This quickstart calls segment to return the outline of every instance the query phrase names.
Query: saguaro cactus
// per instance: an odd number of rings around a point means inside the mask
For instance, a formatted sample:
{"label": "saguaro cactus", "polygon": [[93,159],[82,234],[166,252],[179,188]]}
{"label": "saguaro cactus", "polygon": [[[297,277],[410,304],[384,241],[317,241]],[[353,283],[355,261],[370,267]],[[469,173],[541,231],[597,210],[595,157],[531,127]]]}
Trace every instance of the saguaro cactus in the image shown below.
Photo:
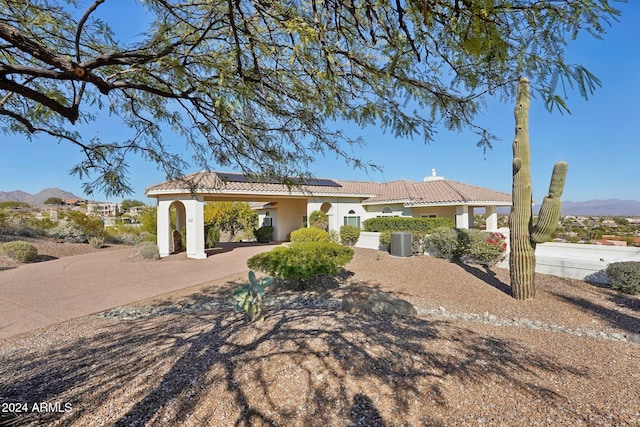
{"label": "saguaro cactus", "polygon": [[514,112],[516,124],[515,137],[513,143],[513,171],[512,206],[509,220],[511,249],[509,262],[512,296],[519,300],[533,298],[535,294],[534,280],[536,243],[546,242],[557,226],[561,209],[560,197],[563,191],[568,166],[566,162],[556,162],[552,175],[549,193],[544,199],[538,218],[537,224],[533,226],[531,172],[530,167],[530,151],[528,121],[530,101],[529,83],[526,78],[521,78],[518,85],[517,100]]}

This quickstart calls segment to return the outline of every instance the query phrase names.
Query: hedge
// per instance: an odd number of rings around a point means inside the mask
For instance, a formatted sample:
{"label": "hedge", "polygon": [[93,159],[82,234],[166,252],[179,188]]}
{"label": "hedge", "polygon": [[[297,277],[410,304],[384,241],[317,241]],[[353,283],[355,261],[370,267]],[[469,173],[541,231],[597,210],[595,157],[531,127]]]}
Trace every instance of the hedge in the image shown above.
{"label": "hedge", "polygon": [[438,217],[440,218],[422,218],[400,217],[378,217],[368,219],[363,222],[364,231],[371,232],[383,232],[387,231],[402,232],[415,232],[428,233],[437,228],[444,227],[448,227],[453,228],[455,224],[452,218]]}

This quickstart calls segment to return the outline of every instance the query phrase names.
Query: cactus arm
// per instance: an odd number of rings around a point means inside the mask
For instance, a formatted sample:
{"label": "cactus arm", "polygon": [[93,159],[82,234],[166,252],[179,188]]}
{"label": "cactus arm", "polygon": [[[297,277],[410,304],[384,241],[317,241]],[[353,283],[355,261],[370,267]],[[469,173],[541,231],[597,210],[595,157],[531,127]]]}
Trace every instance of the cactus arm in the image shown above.
{"label": "cactus arm", "polygon": [[557,226],[560,217],[561,209],[561,202],[560,198],[564,188],[568,166],[566,162],[557,162],[554,167],[549,190],[549,194],[545,197],[538,216],[538,221],[531,234],[531,240],[534,244],[548,241]]}

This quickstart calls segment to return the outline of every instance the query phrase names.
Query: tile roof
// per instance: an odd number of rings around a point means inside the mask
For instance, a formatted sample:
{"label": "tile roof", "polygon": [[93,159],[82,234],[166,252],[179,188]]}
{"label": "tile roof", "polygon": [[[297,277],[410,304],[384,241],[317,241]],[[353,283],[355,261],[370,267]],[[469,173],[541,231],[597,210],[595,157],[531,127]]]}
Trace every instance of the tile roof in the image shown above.
{"label": "tile roof", "polygon": [[301,195],[312,194],[322,196],[335,195],[363,197],[363,204],[403,203],[408,206],[443,204],[465,204],[477,202],[490,202],[500,205],[511,204],[511,195],[505,193],[442,178],[432,179],[422,182],[403,180],[381,183],[370,181],[352,181],[333,179],[310,179],[304,185],[292,187],[273,181],[256,182],[249,179],[244,175],[235,173],[211,172],[197,172],[176,180],[167,181],[148,187],[145,192],[151,197],[162,194],[183,193],[189,192],[189,183],[200,192],[245,194],[250,193]]}

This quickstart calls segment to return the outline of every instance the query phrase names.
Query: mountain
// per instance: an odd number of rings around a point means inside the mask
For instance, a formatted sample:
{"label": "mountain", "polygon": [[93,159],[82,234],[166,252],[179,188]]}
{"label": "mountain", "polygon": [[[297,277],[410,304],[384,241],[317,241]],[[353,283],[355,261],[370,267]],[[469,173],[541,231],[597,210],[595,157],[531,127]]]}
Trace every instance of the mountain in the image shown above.
{"label": "mountain", "polygon": [[[604,216],[640,216],[640,201],[632,200],[607,199],[605,200],[593,200],[581,202],[562,201],[562,215]],[[539,213],[540,205],[533,206],[534,214]]]}
{"label": "mountain", "polygon": [[34,205],[40,205],[44,204],[44,201],[52,197],[57,197],[63,199],[70,199],[81,198],[69,192],[56,188],[47,188],[35,194],[27,193],[23,191],[17,190],[9,192],[0,192],[0,202],[9,201],[14,201],[25,202]]}

